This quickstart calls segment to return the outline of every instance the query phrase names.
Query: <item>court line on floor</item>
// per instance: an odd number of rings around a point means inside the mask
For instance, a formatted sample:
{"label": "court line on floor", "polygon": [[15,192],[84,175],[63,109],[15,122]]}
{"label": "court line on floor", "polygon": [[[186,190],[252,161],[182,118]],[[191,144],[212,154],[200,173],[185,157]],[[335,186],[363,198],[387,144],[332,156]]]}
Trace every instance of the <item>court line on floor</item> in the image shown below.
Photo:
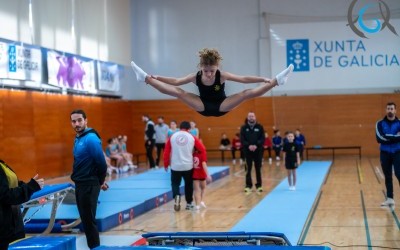
{"label": "court line on floor", "polygon": [[365,228],[366,233],[367,243],[368,249],[372,249],[371,244],[371,240],[370,235],[368,222],[366,210],[364,199],[363,192],[364,191],[360,190],[361,200],[363,212]]}
{"label": "court line on floor", "polygon": [[381,182],[379,178],[380,176],[382,180],[383,178],[383,176],[380,170],[377,166],[373,166],[375,165],[371,162],[371,159],[369,159],[370,168],[371,167],[373,172],[374,172],[376,179],[380,185],[381,183]]}
{"label": "court line on floor", "polygon": [[[391,211],[391,213],[395,221],[398,228],[399,230],[400,228],[400,222],[395,212],[394,205],[393,207],[389,207],[389,208]],[[382,190],[383,195],[385,198],[386,200],[386,195],[384,190]]]}
{"label": "court line on floor", "polygon": [[360,163],[357,159],[356,161],[356,165],[358,174],[359,184],[362,184],[363,180],[363,176],[361,166],[360,167]]}
{"label": "court line on floor", "polygon": [[311,214],[310,218],[307,223],[305,228],[301,235],[300,240],[298,243],[298,245],[303,245],[303,244],[308,233],[309,229],[314,217],[316,211],[320,201],[322,194],[323,191],[321,191],[316,202]]}

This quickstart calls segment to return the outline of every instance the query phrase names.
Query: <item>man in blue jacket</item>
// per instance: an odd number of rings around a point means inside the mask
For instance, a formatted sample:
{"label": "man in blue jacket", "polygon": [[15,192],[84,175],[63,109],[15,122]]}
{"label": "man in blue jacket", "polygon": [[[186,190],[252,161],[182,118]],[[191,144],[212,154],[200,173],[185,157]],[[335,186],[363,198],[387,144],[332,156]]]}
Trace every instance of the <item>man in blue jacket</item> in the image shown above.
{"label": "man in blue jacket", "polygon": [[71,177],[75,184],[75,193],[78,210],[80,215],[87,240],[88,247],[92,249],[100,245],[100,241],[99,234],[96,223],[96,212],[99,193],[100,189],[107,190],[108,186],[105,180],[107,168],[100,137],[94,129],[87,127],[87,120],[85,112],[82,110],[75,110],[71,112],[71,123],[72,127],[76,133],[74,144],[73,153],[74,157],[73,170]]}
{"label": "man in blue jacket", "polygon": [[391,206],[395,204],[393,197],[393,185],[392,174],[393,168],[396,177],[400,182],[400,120],[396,116],[396,104],[392,102],[388,102],[386,106],[386,116],[381,120],[377,122],[376,127],[376,137],[379,144],[380,142],[380,160],[382,168],[383,173],[385,178],[385,183],[387,194],[386,200],[380,206]]}

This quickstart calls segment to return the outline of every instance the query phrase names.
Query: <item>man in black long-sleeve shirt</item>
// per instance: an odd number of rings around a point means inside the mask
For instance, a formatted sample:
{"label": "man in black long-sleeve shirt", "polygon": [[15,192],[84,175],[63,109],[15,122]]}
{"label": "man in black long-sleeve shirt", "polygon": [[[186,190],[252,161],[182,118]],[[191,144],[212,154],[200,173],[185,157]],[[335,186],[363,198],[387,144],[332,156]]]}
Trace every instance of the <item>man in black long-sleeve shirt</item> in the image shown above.
{"label": "man in black long-sleeve shirt", "polygon": [[245,155],[246,163],[247,167],[246,171],[246,183],[245,192],[251,192],[252,184],[251,172],[253,161],[255,166],[256,176],[256,182],[255,186],[258,192],[262,192],[262,182],[261,171],[262,161],[263,147],[265,138],[264,129],[262,125],[257,123],[255,113],[249,111],[246,122],[241,128],[241,132],[240,133],[241,137],[241,141]]}
{"label": "man in black long-sleeve shirt", "polygon": [[153,152],[155,144],[155,130],[154,123],[147,114],[142,116],[142,121],[146,123],[145,132],[145,141],[146,155],[148,159],[150,167],[150,169],[156,168],[155,167],[155,161],[153,156]]}

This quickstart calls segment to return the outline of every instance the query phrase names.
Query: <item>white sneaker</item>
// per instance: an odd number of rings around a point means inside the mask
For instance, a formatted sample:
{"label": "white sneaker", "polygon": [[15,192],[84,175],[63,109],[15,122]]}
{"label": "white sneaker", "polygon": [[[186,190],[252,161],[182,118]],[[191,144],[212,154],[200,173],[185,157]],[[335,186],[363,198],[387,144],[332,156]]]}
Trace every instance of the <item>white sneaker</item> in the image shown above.
{"label": "white sneaker", "polygon": [[204,208],[206,208],[206,206],[204,202],[202,201],[201,200],[200,205]]}
{"label": "white sneaker", "polygon": [[244,160],[240,159],[240,165],[243,165],[243,161]]}
{"label": "white sneaker", "polygon": [[181,206],[180,205],[180,195],[176,195],[174,201],[175,201],[174,204],[174,210],[176,211],[180,211]]}
{"label": "white sneaker", "polygon": [[278,155],[276,158],[277,161],[280,161],[280,157]]}
{"label": "white sneaker", "polygon": [[236,160],[234,158],[232,162],[233,164],[234,166],[236,164]]}
{"label": "white sneaker", "polygon": [[292,186],[292,191],[295,191],[296,189],[296,187],[294,186]]}
{"label": "white sneaker", "polygon": [[381,202],[381,206],[388,206],[395,205],[395,201],[391,198],[387,198],[382,204]]}
{"label": "white sneaker", "polygon": [[200,210],[200,206],[196,205],[194,208],[194,210]]}
{"label": "white sneaker", "polygon": [[269,158],[269,164],[272,164],[272,158]]}

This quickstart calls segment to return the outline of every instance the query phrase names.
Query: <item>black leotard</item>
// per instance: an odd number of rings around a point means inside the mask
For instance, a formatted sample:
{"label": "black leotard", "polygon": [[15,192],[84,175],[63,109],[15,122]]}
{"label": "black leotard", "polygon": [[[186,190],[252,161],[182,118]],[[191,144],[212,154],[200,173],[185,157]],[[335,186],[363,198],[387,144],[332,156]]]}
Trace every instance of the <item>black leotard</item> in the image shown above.
{"label": "black leotard", "polygon": [[203,72],[199,71],[196,76],[196,84],[198,87],[200,95],[200,98],[203,103],[204,107],[204,111],[197,111],[204,116],[215,116],[217,117],[225,115],[228,112],[221,112],[220,107],[221,103],[226,99],[225,89],[225,84],[220,82],[220,72],[221,71],[217,70],[214,83],[210,86],[204,85],[201,80],[202,73]]}

